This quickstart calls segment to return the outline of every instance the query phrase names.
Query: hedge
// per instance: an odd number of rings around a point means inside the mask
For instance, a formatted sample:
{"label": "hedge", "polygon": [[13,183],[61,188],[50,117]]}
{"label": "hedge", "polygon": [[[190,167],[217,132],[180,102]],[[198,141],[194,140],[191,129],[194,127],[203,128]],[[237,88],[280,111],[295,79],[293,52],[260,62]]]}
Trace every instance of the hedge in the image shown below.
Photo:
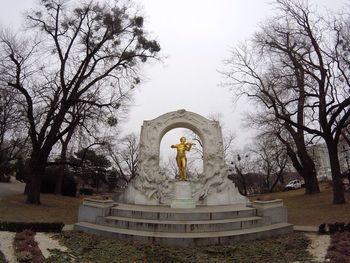
{"label": "hedge", "polygon": [[0,221],[0,231],[19,232],[26,230],[31,230],[35,232],[54,232],[56,233],[61,232],[64,226],[64,223],[60,222],[54,222],[50,223],[44,222],[14,222]]}
{"label": "hedge", "polygon": [[[42,177],[41,184],[41,193],[50,193],[54,194],[56,185],[57,177],[59,176],[60,168],[54,168],[50,167],[45,170],[45,176]],[[62,180],[62,187],[61,189],[62,195],[69,196],[76,196],[77,186],[75,180],[71,174],[67,172],[63,177]]]}
{"label": "hedge", "polygon": [[93,189],[89,188],[80,188],[79,190],[79,194],[82,195],[93,195],[94,192]]}

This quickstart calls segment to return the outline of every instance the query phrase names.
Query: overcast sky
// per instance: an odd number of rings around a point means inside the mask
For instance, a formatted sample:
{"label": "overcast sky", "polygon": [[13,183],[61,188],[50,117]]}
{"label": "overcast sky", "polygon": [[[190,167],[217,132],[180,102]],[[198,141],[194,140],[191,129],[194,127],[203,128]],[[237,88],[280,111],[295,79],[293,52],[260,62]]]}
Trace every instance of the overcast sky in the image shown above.
{"label": "overcast sky", "polygon": [[[247,39],[258,29],[259,24],[272,13],[271,1],[259,0],[139,0],[138,2],[143,6],[146,17],[146,27],[159,42],[161,46],[163,55],[167,56],[163,64],[156,64],[147,68],[143,73],[148,79],[135,91],[135,105],[130,109],[129,120],[124,125],[125,132],[139,132],[143,121],[153,119],[167,112],[181,109],[185,109],[206,116],[212,113],[222,113],[224,123],[226,128],[236,132],[237,136],[235,143],[238,147],[242,147],[248,139],[250,133],[240,127],[243,114],[247,109],[246,103],[239,103],[233,106],[232,97],[227,89],[219,86],[222,77],[216,71],[222,68],[222,62],[229,54],[230,48]],[[20,23],[23,11],[33,6],[36,0],[0,0],[0,23],[16,28]],[[315,3],[321,8],[339,9],[348,0],[310,0],[311,3]]]}

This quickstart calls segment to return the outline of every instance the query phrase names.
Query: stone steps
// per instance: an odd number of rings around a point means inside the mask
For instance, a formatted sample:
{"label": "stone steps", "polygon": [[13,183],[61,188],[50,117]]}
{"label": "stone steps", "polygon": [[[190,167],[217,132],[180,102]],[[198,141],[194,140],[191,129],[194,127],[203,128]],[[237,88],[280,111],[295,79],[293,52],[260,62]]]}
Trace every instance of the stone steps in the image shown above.
{"label": "stone steps", "polygon": [[148,211],[155,212],[153,211],[162,212],[173,212],[192,213],[193,211],[198,212],[221,212],[231,210],[237,211],[238,210],[250,210],[253,208],[247,206],[243,204],[219,205],[211,206],[203,206],[199,205],[194,208],[190,209],[184,208],[171,208],[170,206],[164,205],[143,205],[131,204],[119,203],[115,203],[114,209],[115,208],[124,210],[137,211]]}
{"label": "stone steps", "polygon": [[267,202],[256,204],[252,207],[240,205],[199,206],[195,208],[187,209],[171,208],[167,206],[134,205],[100,201],[93,202],[91,200],[82,204],[79,211],[79,223],[75,224],[74,229],[101,235],[151,243],[179,246],[220,244],[227,244],[238,241],[269,237],[292,232],[294,227],[287,223],[287,210],[283,208],[281,200]]}
{"label": "stone steps", "polygon": [[251,240],[259,238],[265,238],[286,233],[289,233],[293,231],[293,225],[286,223],[281,223],[273,224],[251,228],[234,230],[207,232],[189,232],[185,233],[163,232],[146,231],[120,228],[85,222],[80,222],[75,224],[75,229],[90,233],[111,237],[115,237],[132,241],[137,241],[175,246],[205,245],[228,244],[241,241]]}
{"label": "stone steps", "polygon": [[251,217],[237,218],[222,219],[206,220],[160,220],[150,219],[130,218],[115,216],[107,216],[102,219],[100,223],[104,225],[125,229],[142,230],[146,231],[173,232],[185,233],[186,232],[209,232],[231,230],[248,228],[253,227],[261,226],[267,221],[264,222],[263,218],[255,216]]}
{"label": "stone steps", "polygon": [[209,220],[230,219],[237,218],[252,217],[258,215],[255,208],[248,207],[241,205],[234,205],[212,206],[198,207],[191,209],[176,209],[164,206],[149,206],[135,205],[119,204],[111,209],[111,215],[113,216],[131,218],[145,219],[156,220],[183,220],[187,221],[196,220]]}

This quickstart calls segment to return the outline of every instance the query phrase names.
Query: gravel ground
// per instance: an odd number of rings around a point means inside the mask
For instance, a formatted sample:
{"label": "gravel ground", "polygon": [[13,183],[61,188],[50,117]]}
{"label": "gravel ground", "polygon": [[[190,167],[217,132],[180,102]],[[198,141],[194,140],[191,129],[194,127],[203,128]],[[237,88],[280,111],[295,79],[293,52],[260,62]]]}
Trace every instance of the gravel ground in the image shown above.
{"label": "gravel ground", "polygon": [[330,236],[328,235],[320,235],[307,233],[306,235],[311,241],[311,243],[308,249],[308,250],[313,257],[315,258],[316,262],[327,262],[325,258],[327,251],[328,248],[330,244]]}
{"label": "gravel ground", "polygon": [[42,253],[45,258],[48,258],[50,255],[49,249],[58,249],[62,251],[66,251],[68,249],[65,247],[60,245],[58,241],[58,240],[51,238],[56,234],[48,233],[36,233],[35,237],[35,241],[37,242],[40,249]]}
{"label": "gravel ground", "polygon": [[14,254],[14,250],[12,242],[15,235],[15,233],[14,232],[10,232],[2,231],[4,232],[0,232],[0,249],[3,253],[8,261],[8,263],[15,263],[17,262],[15,257]]}
{"label": "gravel ground", "polygon": [[11,177],[11,182],[9,183],[4,183],[0,182],[0,200],[4,198],[5,197],[14,195],[21,194],[24,192],[25,184],[16,180],[14,177]]}

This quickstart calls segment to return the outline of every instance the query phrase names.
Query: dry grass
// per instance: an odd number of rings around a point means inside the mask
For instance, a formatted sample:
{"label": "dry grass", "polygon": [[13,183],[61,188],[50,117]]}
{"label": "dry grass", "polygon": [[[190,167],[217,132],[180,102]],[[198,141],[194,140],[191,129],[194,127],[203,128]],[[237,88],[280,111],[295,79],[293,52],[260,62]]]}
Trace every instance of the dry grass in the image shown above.
{"label": "dry grass", "polygon": [[[288,218],[289,222],[296,225],[317,226],[323,223],[348,222],[350,221],[350,203],[339,205],[332,205],[333,196],[332,189],[327,183],[323,183],[320,185],[322,193],[314,195],[304,195],[304,189],[295,190],[286,192],[280,192],[269,194],[270,197],[283,199],[284,204],[288,209]],[[346,199],[350,201],[350,193],[346,193]]]}
{"label": "dry grass", "polygon": [[[309,196],[304,195],[304,189],[285,192],[280,192],[269,194],[269,197],[283,199],[284,205],[288,208],[289,222],[296,225],[317,226],[323,223],[328,223],[343,222],[348,223],[350,220],[350,203],[339,205],[332,205],[332,188],[327,184],[321,184],[321,193]],[[29,205],[25,203],[25,196],[19,195],[0,200],[0,221],[43,222],[63,222],[66,224],[72,224],[77,222],[78,208],[83,199],[79,198],[62,196],[58,196],[47,194],[41,194],[42,205],[38,206],[34,205]],[[350,193],[346,193],[346,199],[350,201]]]}
{"label": "dry grass", "polygon": [[6,198],[0,201],[0,221],[34,222],[62,222],[66,224],[72,224],[77,222],[78,214],[78,208],[82,200],[78,198],[62,196],[57,196],[49,194],[41,194],[41,199],[42,205],[30,205],[25,203],[25,195],[18,195]]}

